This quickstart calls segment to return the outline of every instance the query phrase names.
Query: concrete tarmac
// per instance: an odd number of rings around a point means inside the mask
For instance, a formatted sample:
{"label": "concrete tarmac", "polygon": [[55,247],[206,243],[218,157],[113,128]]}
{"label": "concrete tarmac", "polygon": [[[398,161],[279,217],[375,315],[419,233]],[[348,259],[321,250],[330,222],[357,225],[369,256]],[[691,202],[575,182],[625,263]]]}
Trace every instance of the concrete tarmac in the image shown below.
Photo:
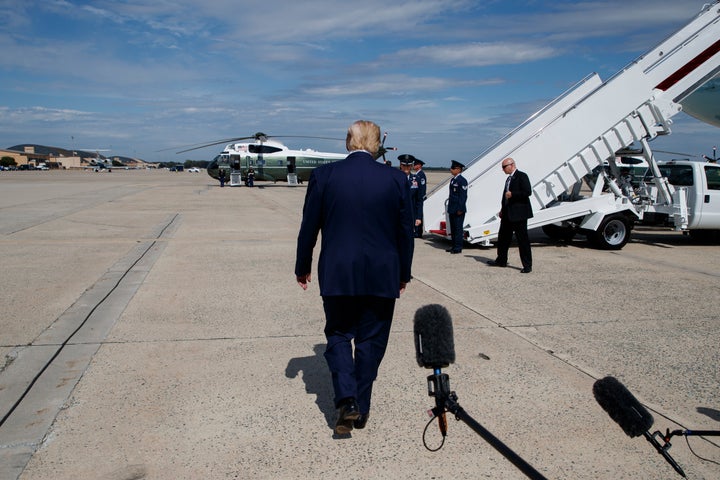
{"label": "concrete tarmac", "polygon": [[[580,236],[570,245],[552,242],[540,232],[532,232],[534,271],[521,276],[517,249],[512,247],[508,269],[485,266],[495,249],[468,245],[460,255],[445,254],[446,240],[431,238],[416,240],[412,283],[397,304],[390,344],[374,389],[372,413],[367,428],[345,436],[333,435],[332,387],[324,359],[323,312],[314,270],[309,291],[302,291],[293,278],[294,253],[306,187],[258,182],[258,188],[221,187],[204,173],[116,170],[112,172],[0,172],[0,479],[306,479],[310,478],[517,479],[527,477],[465,422],[449,418],[449,433],[438,453],[427,450],[443,443],[435,421],[424,432],[434,400],[428,394],[426,376],[433,373],[416,365],[412,321],[416,309],[432,302],[446,306],[453,317],[456,363],[444,369],[464,411],[545,477],[559,479],[678,478],[677,474],[643,437],[628,438],[593,399],[592,383],[608,374],[617,377],[654,414],[654,429],[720,429],[720,282],[720,246],[697,244],[678,232],[636,228],[631,242],[621,251],[594,251]],[[720,479],[720,438],[674,437],[669,452],[691,479]],[[431,187],[449,175],[430,173]]]}

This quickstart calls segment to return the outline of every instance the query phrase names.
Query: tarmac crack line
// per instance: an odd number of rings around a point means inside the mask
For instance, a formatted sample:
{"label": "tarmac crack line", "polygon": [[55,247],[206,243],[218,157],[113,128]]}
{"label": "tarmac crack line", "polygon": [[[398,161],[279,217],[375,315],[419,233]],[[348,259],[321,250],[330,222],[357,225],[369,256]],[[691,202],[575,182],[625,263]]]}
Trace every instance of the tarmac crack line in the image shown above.
{"label": "tarmac crack line", "polygon": [[[487,316],[481,313],[474,308],[453,297],[440,289],[417,277],[413,276],[413,280],[415,280],[441,295],[451,301],[470,311],[512,335],[522,340],[549,357],[566,365],[580,373],[594,380],[598,380],[598,377],[579,365],[572,362],[569,359],[563,358],[550,349],[544,348],[519,332],[512,330],[523,326],[507,326],[493,320]],[[670,415],[662,412],[646,404],[642,404],[649,410],[684,429],[689,429],[680,421],[675,419]],[[706,438],[702,437],[702,439],[711,444],[720,448],[720,446],[711,441]],[[610,322],[584,322],[587,323],[615,323],[618,321]],[[544,326],[550,326],[555,324],[547,324]],[[533,327],[539,325],[529,325]]]}
{"label": "tarmac crack line", "polygon": [[[52,366],[55,361],[63,352],[67,346],[76,345],[89,345],[93,343],[83,344],[84,343],[72,344],[71,339],[79,333],[93,315],[119,287],[122,282],[131,272],[135,267],[152,249],[157,244],[154,240],[146,246],[117,279],[112,287],[108,289],[107,293],[91,308],[77,327],[67,336],[63,342],[59,343],[43,345],[33,343],[27,347],[41,347],[50,345],[57,348],[53,355],[45,363],[35,375],[0,421],[1,428],[22,403],[45,372]],[[157,236],[161,237],[176,220],[180,214],[175,214],[166,225],[161,228]]]}
{"label": "tarmac crack line", "polygon": [[[140,340],[114,340],[94,342],[68,342],[64,344],[65,346],[92,346],[115,345],[150,344],[175,343],[206,342],[223,341],[263,340],[269,339],[320,338],[325,338],[321,335],[317,334],[309,334],[307,335],[270,335],[246,337],[238,336],[216,337],[190,338],[164,339]],[[31,345],[0,345],[0,347],[14,348],[27,347],[56,347],[64,345],[61,343],[34,343]]]}
{"label": "tarmac crack line", "polygon": [[[688,268],[685,266],[672,263],[657,259],[653,259],[650,263],[655,266],[662,266],[677,270],[684,272],[688,272],[717,278],[720,277],[720,273],[705,270]],[[642,263],[647,264],[649,260],[639,255],[637,255],[623,251],[622,254],[623,258],[628,258],[633,259]],[[620,255],[620,253],[616,251],[612,252],[609,252],[615,255]]]}
{"label": "tarmac crack line", "polygon": [[[169,232],[181,215],[177,213],[168,216],[145,242],[137,246],[117,262],[87,290],[31,344],[23,347],[19,354],[2,373],[9,378],[8,388],[0,390],[3,400],[0,404],[2,408],[11,406],[0,421],[0,442],[3,461],[0,467],[0,476],[7,478],[18,478],[38,448],[47,436],[59,412],[66,407],[65,403],[85,373],[94,356],[143,281],[148,272],[163,250],[165,243],[157,241]],[[48,340],[58,337],[56,342]]]}
{"label": "tarmac crack line", "polygon": [[[445,292],[423,280],[413,276],[413,279],[421,283],[451,301],[474,313],[492,324],[533,347],[549,357],[566,365],[580,373],[594,380],[598,380],[597,376],[581,366],[557,354],[551,349],[546,348],[535,342],[518,330],[522,328],[526,328],[531,326],[536,327],[540,325],[519,326],[515,325],[511,326],[503,324],[483,314],[473,307],[464,303]],[[543,326],[551,326],[555,324],[547,324]],[[608,322],[596,322],[599,323],[610,323]],[[586,322],[590,324],[595,322]]]}

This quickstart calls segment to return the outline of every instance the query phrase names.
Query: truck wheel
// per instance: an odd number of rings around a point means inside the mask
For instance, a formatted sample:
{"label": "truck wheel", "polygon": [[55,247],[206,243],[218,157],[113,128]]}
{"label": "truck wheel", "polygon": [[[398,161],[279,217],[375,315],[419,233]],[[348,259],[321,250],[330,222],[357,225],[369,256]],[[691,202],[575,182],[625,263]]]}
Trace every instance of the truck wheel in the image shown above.
{"label": "truck wheel", "polygon": [[574,229],[570,227],[566,227],[554,224],[542,225],[542,231],[551,239],[557,241],[561,241],[570,242],[574,237],[576,233]]}
{"label": "truck wheel", "polygon": [[591,242],[598,248],[606,250],[619,250],[623,248],[629,240],[631,229],[630,223],[626,217],[622,215],[613,215],[605,218],[597,231],[591,233],[590,238]]}

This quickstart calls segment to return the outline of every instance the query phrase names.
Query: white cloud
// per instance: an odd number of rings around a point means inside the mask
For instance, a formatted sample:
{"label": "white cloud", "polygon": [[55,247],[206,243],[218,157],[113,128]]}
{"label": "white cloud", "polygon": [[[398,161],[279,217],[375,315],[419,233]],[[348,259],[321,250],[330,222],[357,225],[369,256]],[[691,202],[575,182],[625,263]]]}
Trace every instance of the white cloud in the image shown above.
{"label": "white cloud", "polygon": [[432,46],[423,46],[418,48],[402,50],[384,57],[385,62],[398,62],[419,64],[430,63],[437,65],[449,65],[467,67],[475,67],[521,63],[537,61],[557,56],[558,52],[551,47],[527,43],[497,43],[474,43],[454,45]]}
{"label": "white cloud", "polygon": [[7,123],[15,123],[24,124],[36,122],[47,122],[45,123],[72,121],[79,119],[88,118],[93,113],[70,109],[57,109],[37,106],[32,107],[14,108],[4,107],[0,107],[0,122]]}
{"label": "white cloud", "polygon": [[399,97],[415,95],[424,92],[437,92],[449,89],[476,87],[501,83],[499,79],[479,80],[466,80],[437,77],[421,77],[397,74],[399,75],[392,75],[366,76],[360,79],[354,80],[339,81],[334,83],[320,84],[305,87],[301,90],[303,94],[322,97],[340,97],[373,95],[378,96]]}

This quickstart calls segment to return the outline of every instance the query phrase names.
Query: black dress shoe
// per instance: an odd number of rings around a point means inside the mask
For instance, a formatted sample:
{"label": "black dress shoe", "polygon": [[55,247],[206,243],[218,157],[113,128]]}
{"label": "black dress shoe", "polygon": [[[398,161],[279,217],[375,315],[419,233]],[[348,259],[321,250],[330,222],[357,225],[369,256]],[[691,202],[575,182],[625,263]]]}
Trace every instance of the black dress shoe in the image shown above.
{"label": "black dress shoe", "polygon": [[444,251],[448,252],[452,252],[454,250],[451,248],[449,248]]}
{"label": "black dress shoe", "polygon": [[360,414],[360,415],[353,423],[355,429],[361,429],[365,428],[366,425],[369,417],[369,414]]}
{"label": "black dress shoe", "polygon": [[507,265],[507,263],[501,263],[496,260],[491,260],[487,261],[487,263],[489,266],[500,267],[506,267]]}
{"label": "black dress shoe", "polygon": [[353,429],[354,421],[360,417],[359,408],[354,398],[348,398],[341,401],[338,406],[338,415],[334,430],[336,434],[348,434]]}
{"label": "black dress shoe", "polygon": [[453,254],[459,254],[463,252],[461,251],[455,250],[451,250],[450,253]]}
{"label": "black dress shoe", "polygon": [[520,273],[528,273],[532,272],[532,268],[528,267],[524,267],[521,271],[520,269]]}

